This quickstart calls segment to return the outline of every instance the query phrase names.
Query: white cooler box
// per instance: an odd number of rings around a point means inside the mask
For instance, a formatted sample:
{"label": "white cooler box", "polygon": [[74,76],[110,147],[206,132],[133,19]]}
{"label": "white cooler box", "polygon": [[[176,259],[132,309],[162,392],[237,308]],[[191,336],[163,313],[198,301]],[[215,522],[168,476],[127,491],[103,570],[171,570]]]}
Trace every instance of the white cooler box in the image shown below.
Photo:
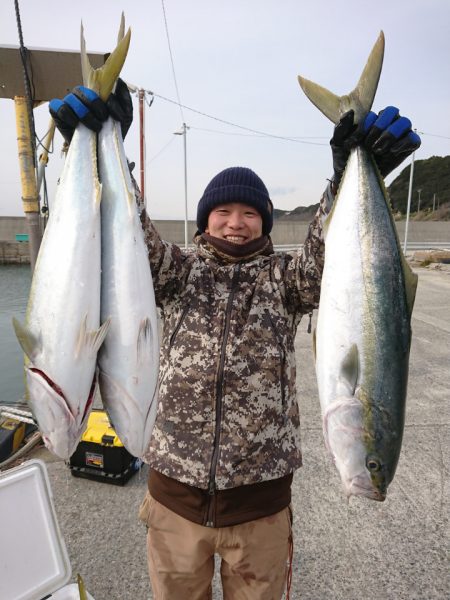
{"label": "white cooler box", "polygon": [[[53,503],[50,484],[45,463],[40,460],[30,460],[20,466],[0,474],[0,600],[41,600],[45,598],[52,600],[79,600],[78,584],[68,584],[71,578],[71,565],[65,544],[61,534]],[[88,600],[94,600],[91,595],[87,593]]]}

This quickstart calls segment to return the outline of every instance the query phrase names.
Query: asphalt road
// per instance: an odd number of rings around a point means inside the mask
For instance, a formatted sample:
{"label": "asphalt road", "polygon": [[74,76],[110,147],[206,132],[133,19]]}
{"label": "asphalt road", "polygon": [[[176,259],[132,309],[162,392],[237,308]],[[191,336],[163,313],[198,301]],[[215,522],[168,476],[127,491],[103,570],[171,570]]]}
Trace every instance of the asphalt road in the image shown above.
{"label": "asphalt road", "polygon": [[[307,318],[301,323],[297,338],[299,400],[302,418],[304,467],[295,475],[293,491],[294,526],[295,543],[291,600],[431,600],[448,598],[450,594],[448,553],[449,543],[449,452],[450,332],[450,269],[442,270],[418,269],[419,285],[413,317],[413,336],[405,433],[398,469],[384,504],[355,497],[348,502],[341,490],[339,478],[326,453],[322,437],[320,412],[311,351],[311,337],[307,332]],[[72,477],[65,463],[53,459],[45,450],[33,453],[47,462],[57,514],[72,564],[74,582],[77,572],[82,574],[87,588],[96,600],[148,600],[152,598],[147,573],[145,550],[145,528],[137,520],[138,507],[146,488],[146,466],[122,488]],[[222,599],[217,575],[214,581],[214,600]]]}

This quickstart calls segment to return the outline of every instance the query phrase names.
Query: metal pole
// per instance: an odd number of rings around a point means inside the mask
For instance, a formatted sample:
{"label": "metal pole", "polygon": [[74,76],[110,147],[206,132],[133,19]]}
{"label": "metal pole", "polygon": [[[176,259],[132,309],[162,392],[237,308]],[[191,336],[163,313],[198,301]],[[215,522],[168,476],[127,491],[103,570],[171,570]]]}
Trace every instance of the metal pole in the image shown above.
{"label": "metal pole", "polygon": [[139,112],[140,134],[140,185],[141,197],[145,205],[145,121],[144,104],[145,90],[141,89],[138,91],[139,105]]}
{"label": "metal pole", "polygon": [[47,134],[43,143],[43,151],[39,158],[38,170],[37,177],[37,189],[38,195],[41,188],[44,171],[48,163],[48,157],[49,149],[53,139],[55,130],[55,122],[51,117]]}
{"label": "metal pole", "polygon": [[183,123],[184,152],[184,170],[185,192],[185,249],[189,248],[188,247],[188,210],[187,189],[187,149],[186,136],[187,128],[185,123]]}
{"label": "metal pole", "polygon": [[178,131],[174,132],[175,135],[182,135],[184,139],[183,141],[184,153],[184,172],[185,194],[185,225],[184,229],[185,245],[185,249],[189,248],[188,247],[188,212],[187,189],[187,148],[186,135],[189,128],[184,122],[182,128]]}
{"label": "metal pole", "polygon": [[411,203],[412,190],[413,178],[414,166],[415,152],[413,152],[412,156],[410,174],[409,186],[407,204],[407,211],[405,228],[404,247],[405,254],[407,250],[407,241],[408,231],[409,219]]}
{"label": "metal pole", "polygon": [[14,98],[16,115],[16,127],[18,147],[19,164],[21,176],[21,183],[23,208],[28,225],[29,235],[29,244],[31,271],[33,272],[39,250],[42,235],[40,225],[40,215],[39,200],[37,187],[34,148],[32,141],[28,109],[27,103],[24,97],[17,96]]}

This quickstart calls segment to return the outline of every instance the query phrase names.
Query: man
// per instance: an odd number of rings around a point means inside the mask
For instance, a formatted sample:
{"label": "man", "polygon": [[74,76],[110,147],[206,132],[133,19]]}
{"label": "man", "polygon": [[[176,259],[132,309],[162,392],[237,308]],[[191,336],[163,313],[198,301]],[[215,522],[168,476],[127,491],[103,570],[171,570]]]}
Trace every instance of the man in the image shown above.
{"label": "man", "polygon": [[[273,221],[273,206],[266,186],[250,168],[230,167],[213,176],[198,204],[195,252],[182,250],[174,244],[162,240],[144,210],[141,217],[154,283],[155,296],[163,321],[158,413],[150,445],[145,457],[150,466],[149,490],[139,512],[148,529],[147,543],[149,571],[155,599],[210,599],[215,555],[221,556],[221,576],[225,599],[280,599],[286,586],[289,594],[289,565],[292,555],[291,483],[294,471],[301,466],[300,421],[295,386],[296,373],[294,347],[295,332],[302,317],[318,306],[324,255],[322,222],[329,211],[352,146],[365,142],[385,176],[421,143],[407,119],[399,116],[397,108],[389,107],[377,115],[371,113],[356,127],[349,111],[336,126],[332,141],[334,178],[325,191],[302,248],[297,253],[274,253],[270,237]],[[122,83],[105,105],[87,88],[77,88],[63,101],[52,101],[50,110],[67,141],[79,119],[96,131],[109,113],[123,124],[122,131],[131,123],[131,101]]]}

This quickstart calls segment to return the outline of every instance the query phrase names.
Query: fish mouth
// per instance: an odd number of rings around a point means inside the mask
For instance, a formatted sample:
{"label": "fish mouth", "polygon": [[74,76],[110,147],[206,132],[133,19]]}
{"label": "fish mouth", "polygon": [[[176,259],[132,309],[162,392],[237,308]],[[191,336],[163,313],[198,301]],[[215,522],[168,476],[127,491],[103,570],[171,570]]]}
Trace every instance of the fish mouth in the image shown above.
{"label": "fish mouth", "polygon": [[347,487],[346,491],[348,498],[352,495],[357,496],[361,496],[381,502],[385,500],[386,496],[386,492],[381,490],[373,485],[370,479],[367,475],[361,474],[354,477],[351,481],[349,486]]}

